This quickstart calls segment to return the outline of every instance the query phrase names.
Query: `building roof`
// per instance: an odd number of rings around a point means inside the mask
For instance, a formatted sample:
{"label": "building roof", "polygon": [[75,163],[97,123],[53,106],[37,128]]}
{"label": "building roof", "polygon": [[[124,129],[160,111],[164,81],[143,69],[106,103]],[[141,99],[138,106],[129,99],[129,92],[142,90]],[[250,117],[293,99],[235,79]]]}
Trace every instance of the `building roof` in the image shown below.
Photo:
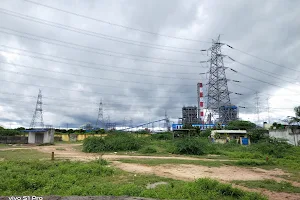
{"label": "building roof", "polygon": [[247,131],[245,130],[215,130],[211,131],[211,134],[212,136],[216,134],[216,133],[223,134],[247,134]]}
{"label": "building roof", "polygon": [[30,130],[23,130],[23,132],[46,132],[49,130],[47,129],[34,129]]}

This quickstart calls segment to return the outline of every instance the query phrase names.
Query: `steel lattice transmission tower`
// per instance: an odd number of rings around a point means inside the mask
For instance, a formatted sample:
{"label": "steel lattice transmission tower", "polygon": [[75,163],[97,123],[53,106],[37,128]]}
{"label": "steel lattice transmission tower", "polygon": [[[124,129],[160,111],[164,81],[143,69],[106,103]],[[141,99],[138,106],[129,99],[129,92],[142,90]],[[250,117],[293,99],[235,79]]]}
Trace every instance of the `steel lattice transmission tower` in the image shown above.
{"label": "steel lattice transmission tower", "polygon": [[104,128],[103,109],[102,99],[99,104],[98,116],[96,121],[95,128]]}
{"label": "steel lattice transmission tower", "polygon": [[210,116],[211,116],[220,123],[225,124],[232,120],[235,120],[237,117],[237,112],[236,107],[231,105],[228,87],[227,83],[226,72],[225,74],[226,67],[224,67],[223,57],[226,56],[221,53],[222,42],[220,44],[220,35],[217,40],[213,40],[213,44],[210,50],[211,50],[210,68],[209,73],[208,91],[207,98],[207,108]]}
{"label": "steel lattice transmission tower", "polygon": [[30,128],[44,128],[43,114],[42,103],[43,105],[42,100],[42,93],[40,89],[39,92],[38,96],[35,110],[33,116],[30,126]]}

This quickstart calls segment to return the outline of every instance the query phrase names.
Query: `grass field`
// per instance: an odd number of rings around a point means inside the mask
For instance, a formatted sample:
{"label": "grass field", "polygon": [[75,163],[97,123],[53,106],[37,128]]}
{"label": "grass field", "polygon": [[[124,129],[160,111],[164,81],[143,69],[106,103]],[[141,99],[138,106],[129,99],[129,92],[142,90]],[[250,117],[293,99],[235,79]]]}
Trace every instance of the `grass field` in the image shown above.
{"label": "grass field", "polygon": [[281,182],[277,182],[273,180],[256,180],[254,181],[233,181],[233,183],[245,186],[249,188],[262,188],[267,189],[271,191],[281,192],[296,193],[300,193],[300,187],[296,187],[291,184],[291,183],[283,181]]}
{"label": "grass field", "polygon": [[[2,177],[0,184],[1,195],[11,196],[16,194],[21,195],[59,195],[63,196],[78,195],[82,196],[105,195],[112,195],[119,196],[124,195],[146,197],[165,199],[224,199],[228,200],[239,199],[245,199],[254,200],[267,199],[256,193],[245,192],[239,189],[233,188],[230,185],[207,179],[200,179],[194,182],[186,182],[153,176],[139,175],[128,173],[103,165],[103,161],[95,161],[86,163],[80,162],[56,161],[2,161],[0,167],[0,177]],[[164,181],[168,185],[160,185],[153,189],[147,189],[146,184]]]}
{"label": "grass field", "polygon": [[0,160],[9,161],[22,161],[33,160],[46,159],[50,160],[51,158],[51,154],[47,154],[40,152],[36,150],[30,149],[21,149],[19,150],[12,150],[0,151]]}

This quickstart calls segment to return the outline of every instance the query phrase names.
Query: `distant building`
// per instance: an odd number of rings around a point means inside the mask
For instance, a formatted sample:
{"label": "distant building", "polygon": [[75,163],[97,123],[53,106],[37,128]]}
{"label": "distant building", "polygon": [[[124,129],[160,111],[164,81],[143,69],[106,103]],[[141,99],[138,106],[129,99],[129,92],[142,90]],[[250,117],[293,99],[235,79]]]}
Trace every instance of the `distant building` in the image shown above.
{"label": "distant building", "polygon": [[186,106],[188,107],[183,107],[182,110],[182,120],[183,124],[195,124],[199,122],[197,113],[197,107],[195,106]]}
{"label": "distant building", "polygon": [[219,122],[224,123],[222,124],[226,124],[231,121],[238,120],[238,107],[234,105],[229,105],[227,106],[221,106],[219,109]]}
{"label": "distant building", "polygon": [[31,130],[27,130],[24,132],[28,132],[28,143],[31,144],[37,144],[50,143],[54,143],[54,129],[35,129]]}
{"label": "distant building", "polygon": [[[208,129],[212,129],[218,127],[218,124],[192,124],[192,127],[198,127],[202,130]],[[172,124],[172,130],[178,130],[183,128],[183,124],[177,123],[179,124]],[[225,126],[226,125],[221,125],[221,128],[224,128]]]}
{"label": "distant building", "polygon": [[245,130],[214,130],[212,131],[211,132],[211,138],[215,139],[214,140],[214,142],[221,143],[226,143],[230,141],[231,140],[235,140],[239,143],[242,144],[242,143],[244,144],[243,140],[246,140],[243,138],[247,138],[247,145],[248,144],[250,144],[250,139],[248,139],[247,136],[247,131]]}

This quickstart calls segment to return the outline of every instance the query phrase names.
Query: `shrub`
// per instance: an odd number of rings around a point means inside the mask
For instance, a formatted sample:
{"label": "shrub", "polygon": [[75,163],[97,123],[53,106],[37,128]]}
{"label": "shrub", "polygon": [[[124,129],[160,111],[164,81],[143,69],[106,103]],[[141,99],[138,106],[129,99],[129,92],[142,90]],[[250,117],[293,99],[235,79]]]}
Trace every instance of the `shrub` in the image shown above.
{"label": "shrub", "polygon": [[200,137],[205,137],[206,138],[211,135],[211,129],[207,129],[200,132]]}
{"label": "shrub", "polygon": [[90,153],[91,152],[101,152],[106,150],[104,139],[103,139],[99,137],[89,137],[85,139],[84,138],[83,145],[83,151],[86,152]]}
{"label": "shrub", "polygon": [[248,159],[241,159],[243,160],[239,160],[235,163],[238,165],[245,166],[259,166],[270,165],[275,164],[271,161],[258,160]]}
{"label": "shrub", "polygon": [[116,134],[111,134],[109,135],[104,139],[97,137],[90,137],[86,138],[83,142],[83,151],[86,152],[92,152],[113,151],[119,151],[134,150],[138,150],[141,148],[142,144],[142,140],[131,135],[129,134],[120,133]]}
{"label": "shrub", "polygon": [[211,153],[215,153],[216,151],[216,149],[214,145],[210,143],[205,139],[204,140],[199,138],[188,138],[179,140],[175,143],[176,149],[175,148],[175,153],[184,154],[197,155],[201,155]]}
{"label": "shrub", "polygon": [[0,131],[0,136],[14,136],[23,134],[23,133],[17,130],[7,129],[1,128]]}
{"label": "shrub", "polygon": [[123,133],[119,133],[117,134],[112,134],[108,135],[105,139],[105,146],[107,151],[118,151],[135,150],[139,150],[142,146],[142,140],[141,138],[137,138],[130,134]]}
{"label": "shrub", "polygon": [[145,147],[140,150],[141,153],[149,154],[147,153],[156,153],[157,151],[154,147],[148,146]]}
{"label": "shrub", "polygon": [[163,133],[152,134],[151,137],[151,138],[157,140],[169,140],[173,139],[173,134],[169,132],[165,132]]}
{"label": "shrub", "polygon": [[256,150],[264,154],[267,154],[273,156],[277,158],[283,158],[290,148],[292,148],[292,145],[288,144],[286,141],[279,139],[271,138],[269,138],[265,141],[263,141],[256,144],[251,147],[254,150]]}

